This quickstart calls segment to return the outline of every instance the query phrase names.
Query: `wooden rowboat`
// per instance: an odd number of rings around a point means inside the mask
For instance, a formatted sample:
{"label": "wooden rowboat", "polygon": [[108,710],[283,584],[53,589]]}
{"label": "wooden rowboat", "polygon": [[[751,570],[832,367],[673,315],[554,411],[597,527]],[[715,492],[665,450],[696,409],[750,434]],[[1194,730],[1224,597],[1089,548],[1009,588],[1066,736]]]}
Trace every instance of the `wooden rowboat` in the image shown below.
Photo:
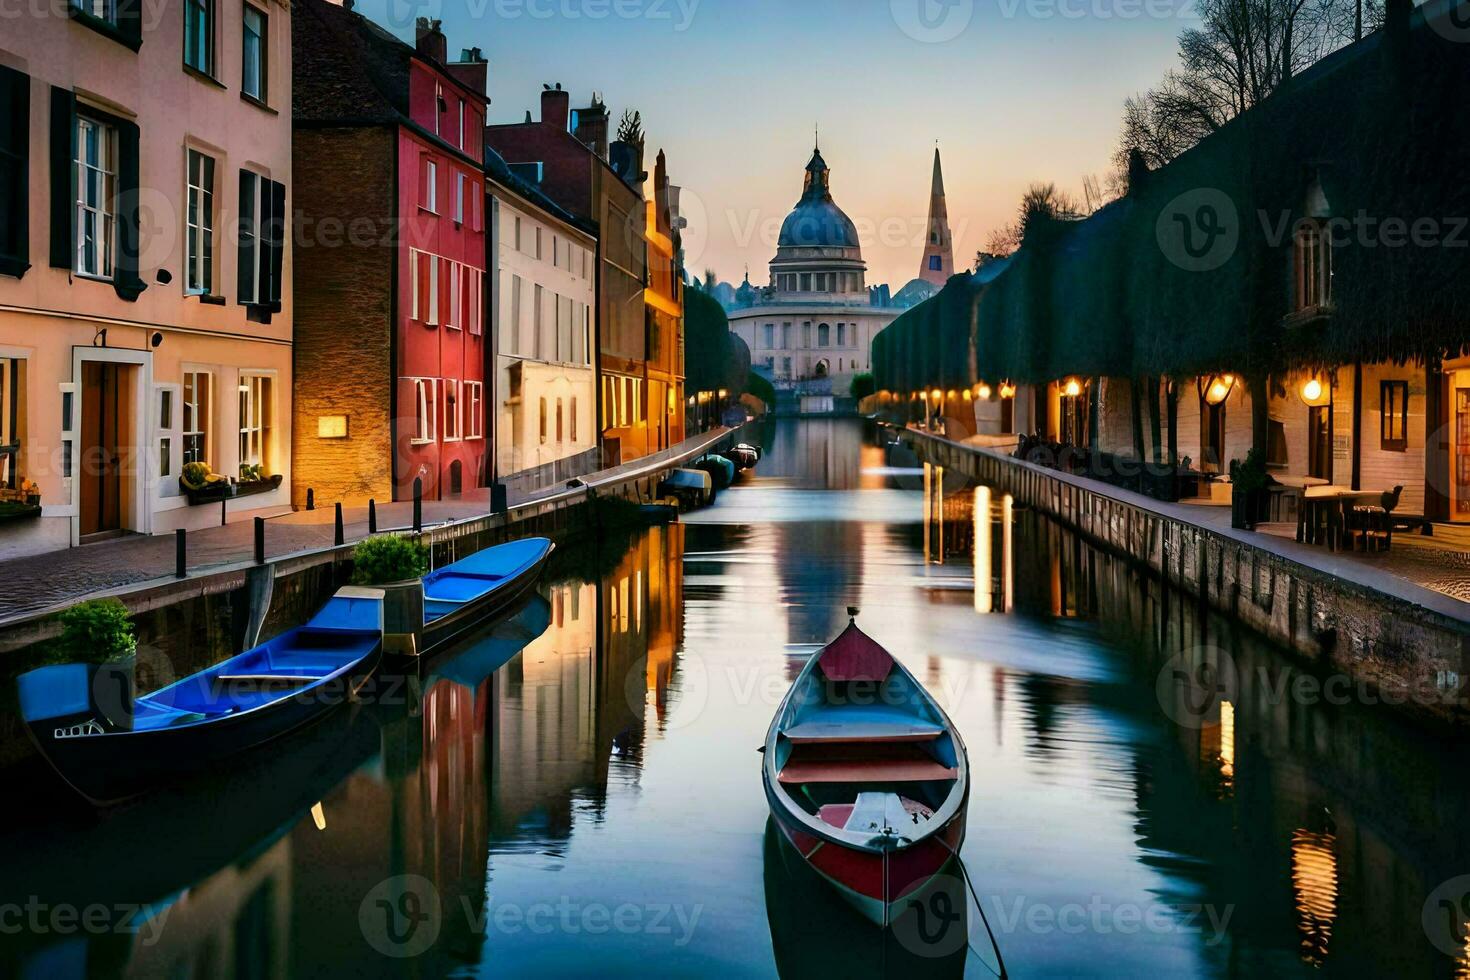
{"label": "wooden rowboat", "polygon": [[491,619],[512,609],[533,592],[555,547],[549,539],[534,536],[485,549],[462,560],[431,572],[422,579],[423,613],[423,640],[419,651],[421,656],[430,656]]}
{"label": "wooden rowboat", "polygon": [[134,697],[132,671],[115,665],[67,664],[40,668],[17,678],[21,713],[38,751],[68,784],[96,806],[116,803],[176,777],[214,768],[231,757],[274,740],[325,715],[345,703],[378,666],[382,648],[383,594],[376,590],[350,588],[339,591],[307,625],[288,631],[261,645],[144,696]]}
{"label": "wooden rowboat", "polygon": [[810,659],[792,686],[772,722],[763,751],[763,783],[774,822],[799,855],[861,913],[877,925],[887,926],[913,902],[922,902],[938,876],[955,860],[964,836],[969,787],[967,755],[963,741],[944,711],[903,665],[855,625],[856,609],[848,610],[854,619],[840,636]]}

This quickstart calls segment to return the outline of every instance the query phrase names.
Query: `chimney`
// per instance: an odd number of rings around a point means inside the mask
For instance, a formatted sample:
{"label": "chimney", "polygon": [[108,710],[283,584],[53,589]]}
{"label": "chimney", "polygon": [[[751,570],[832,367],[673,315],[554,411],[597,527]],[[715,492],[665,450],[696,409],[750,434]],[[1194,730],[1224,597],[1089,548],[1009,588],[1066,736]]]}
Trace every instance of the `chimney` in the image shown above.
{"label": "chimney", "polygon": [[557,83],[554,88],[547,86],[542,94],[541,103],[541,122],[565,131],[568,126],[570,107],[569,93],[561,89],[561,83]]}
{"label": "chimney", "polygon": [[608,144],[610,117],[606,106],[595,92],[590,106],[576,110],[577,123],[574,136],[598,156],[604,159],[608,158]]}
{"label": "chimney", "polygon": [[642,169],[642,146],[624,141],[615,141],[610,144],[608,162],[611,167],[625,183],[636,189],[640,189],[648,176]]}
{"label": "chimney", "polygon": [[444,64],[447,59],[447,40],[441,29],[442,21],[419,16],[416,22],[416,36],[415,49],[418,54],[439,64]]}
{"label": "chimney", "polygon": [[463,49],[459,61],[446,65],[447,72],[459,82],[479,94],[486,94],[488,85],[488,64],[479,47]]}
{"label": "chimney", "polygon": [[1138,147],[1133,147],[1128,151],[1127,168],[1127,193],[1131,195],[1141,192],[1147,182],[1150,171],[1145,156]]}

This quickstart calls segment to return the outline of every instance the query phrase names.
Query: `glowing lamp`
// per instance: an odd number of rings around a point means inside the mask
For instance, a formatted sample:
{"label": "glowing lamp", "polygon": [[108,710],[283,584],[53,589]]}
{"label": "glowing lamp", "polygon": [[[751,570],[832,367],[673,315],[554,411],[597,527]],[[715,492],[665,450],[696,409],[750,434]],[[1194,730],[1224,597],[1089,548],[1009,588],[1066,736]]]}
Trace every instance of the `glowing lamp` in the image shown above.
{"label": "glowing lamp", "polygon": [[972,400],[971,390],[967,388],[963,390],[963,399],[968,402]]}
{"label": "glowing lamp", "polygon": [[1000,385],[1000,397],[1003,399],[1010,399],[1015,397],[1016,393],[1016,389],[1014,385],[1004,382]]}
{"label": "glowing lamp", "polygon": [[935,388],[931,393],[931,397],[935,400],[940,400],[945,396],[942,390]]}
{"label": "glowing lamp", "polygon": [[1326,390],[1322,382],[1314,377],[1304,383],[1301,393],[1303,401],[1309,405],[1315,406],[1325,403]]}
{"label": "glowing lamp", "polygon": [[725,389],[720,389],[718,393],[719,397],[722,399],[726,398],[729,392]]}
{"label": "glowing lamp", "polygon": [[917,394],[919,399],[927,402],[929,397],[928,392],[924,391]]}
{"label": "glowing lamp", "polygon": [[1081,382],[1076,378],[1070,378],[1065,381],[1064,385],[1063,392],[1066,397],[1073,398],[1080,396],[1082,389]]}
{"label": "glowing lamp", "polygon": [[993,392],[990,386],[985,384],[981,384],[978,389],[978,395],[981,400],[990,400]]}
{"label": "glowing lamp", "polygon": [[1235,386],[1236,380],[1233,375],[1226,374],[1214,376],[1208,383],[1204,393],[1204,399],[1208,405],[1215,406],[1223,404],[1229,397]]}

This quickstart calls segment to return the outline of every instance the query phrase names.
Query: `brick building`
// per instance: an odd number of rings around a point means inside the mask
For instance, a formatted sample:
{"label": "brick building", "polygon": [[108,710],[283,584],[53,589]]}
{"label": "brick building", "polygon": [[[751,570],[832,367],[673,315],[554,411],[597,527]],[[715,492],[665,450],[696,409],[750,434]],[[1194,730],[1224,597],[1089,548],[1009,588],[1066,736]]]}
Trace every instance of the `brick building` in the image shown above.
{"label": "brick building", "polygon": [[294,101],[294,159],[304,181],[299,197],[298,295],[304,306],[298,335],[294,502],[300,504],[311,487],[322,501],[408,498],[418,478],[429,500],[484,486],[488,467],[487,365],[483,143],[487,65],[477,49],[466,50],[458,62],[448,62],[446,39],[437,22],[419,19],[415,46],[408,45],[354,11],[323,0],[297,0],[293,39],[299,78]]}
{"label": "brick building", "polygon": [[677,213],[677,188],[670,183],[665,155],[661,150],[656,157],[652,196],[647,202],[646,237],[648,262],[648,285],[644,292],[647,320],[647,411],[648,427],[647,450],[653,453],[683,441],[685,433],[683,324],[684,320],[683,282],[679,231],[681,223]]}

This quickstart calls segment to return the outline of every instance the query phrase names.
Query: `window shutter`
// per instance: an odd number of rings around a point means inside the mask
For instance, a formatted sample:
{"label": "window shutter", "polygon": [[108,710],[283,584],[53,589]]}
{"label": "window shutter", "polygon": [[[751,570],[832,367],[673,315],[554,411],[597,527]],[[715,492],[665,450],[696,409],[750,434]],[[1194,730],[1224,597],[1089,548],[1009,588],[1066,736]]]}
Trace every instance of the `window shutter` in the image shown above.
{"label": "window shutter", "polygon": [[74,251],[74,226],[77,191],[73,161],[75,157],[75,98],[72,91],[51,87],[50,163],[50,265],[55,268],[71,269],[75,260]]}
{"label": "window shutter", "polygon": [[270,220],[266,234],[266,257],[269,262],[262,262],[263,273],[269,275],[269,287],[262,290],[261,301],[269,305],[272,312],[281,312],[283,256],[286,227],[285,202],[285,185],[271,180],[270,185]]}
{"label": "window shutter", "polygon": [[243,304],[252,303],[256,297],[254,273],[255,268],[254,255],[255,246],[254,233],[256,198],[255,188],[256,182],[255,174],[242,168],[239,172],[237,274],[237,302]]}
{"label": "window shutter", "polygon": [[118,147],[117,253],[114,273],[114,288],[118,296],[128,301],[135,301],[147,285],[140,277],[139,262],[142,245],[139,215],[140,160],[139,153],[140,131],[136,124],[119,120],[116,124]]}
{"label": "window shutter", "polygon": [[5,154],[0,160],[0,274],[22,277],[29,267],[29,150],[30,80],[28,75],[0,66],[0,118],[10,121],[8,128],[0,122],[0,148]]}
{"label": "window shutter", "polygon": [[117,0],[116,7],[116,16],[118,32],[129,46],[136,52],[141,46],[142,40],[141,11],[142,5],[141,0]]}

